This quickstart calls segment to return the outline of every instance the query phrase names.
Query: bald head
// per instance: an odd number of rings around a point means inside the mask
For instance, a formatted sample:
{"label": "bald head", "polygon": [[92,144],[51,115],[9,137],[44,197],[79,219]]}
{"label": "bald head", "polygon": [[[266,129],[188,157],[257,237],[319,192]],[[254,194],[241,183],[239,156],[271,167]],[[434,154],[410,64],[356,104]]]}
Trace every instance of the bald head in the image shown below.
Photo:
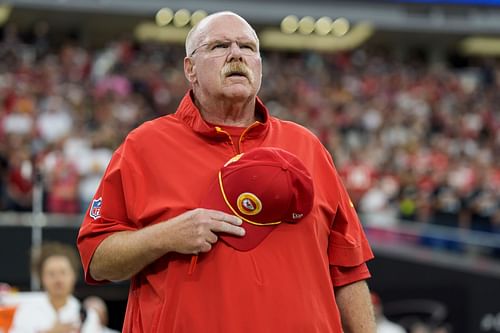
{"label": "bald head", "polygon": [[215,21],[222,20],[226,17],[230,16],[235,17],[245,23],[253,33],[258,46],[259,41],[256,32],[246,20],[237,14],[233,12],[229,11],[224,11],[220,12],[214,13],[204,18],[191,29],[188,34],[186,38],[185,46],[186,52],[186,56],[191,56],[191,55],[198,45],[200,45],[206,36],[210,29],[210,25]]}

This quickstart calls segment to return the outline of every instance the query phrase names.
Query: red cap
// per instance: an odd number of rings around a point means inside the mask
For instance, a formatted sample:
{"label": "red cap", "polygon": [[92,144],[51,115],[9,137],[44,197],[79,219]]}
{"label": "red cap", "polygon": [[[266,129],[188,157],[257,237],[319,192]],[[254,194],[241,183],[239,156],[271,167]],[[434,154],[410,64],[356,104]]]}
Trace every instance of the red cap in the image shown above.
{"label": "red cap", "polygon": [[220,238],[228,244],[238,250],[245,251],[252,249],[262,242],[267,235],[281,223],[295,223],[299,221],[309,213],[313,205],[314,193],[312,179],[303,163],[294,155],[282,149],[266,147],[260,147],[236,156],[229,160],[220,170],[217,178],[210,187],[207,195],[201,203],[201,207],[222,211],[240,217],[243,221],[242,227],[246,230],[245,236],[235,236],[228,234],[221,234]]}

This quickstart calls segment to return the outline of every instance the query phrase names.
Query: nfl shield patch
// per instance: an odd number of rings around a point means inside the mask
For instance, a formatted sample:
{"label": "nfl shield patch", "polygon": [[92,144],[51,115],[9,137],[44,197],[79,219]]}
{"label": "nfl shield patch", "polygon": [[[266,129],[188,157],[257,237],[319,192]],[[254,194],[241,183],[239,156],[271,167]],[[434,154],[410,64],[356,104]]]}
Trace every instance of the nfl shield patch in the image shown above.
{"label": "nfl shield patch", "polygon": [[94,220],[100,217],[101,215],[102,197],[93,200],[89,211],[89,214]]}

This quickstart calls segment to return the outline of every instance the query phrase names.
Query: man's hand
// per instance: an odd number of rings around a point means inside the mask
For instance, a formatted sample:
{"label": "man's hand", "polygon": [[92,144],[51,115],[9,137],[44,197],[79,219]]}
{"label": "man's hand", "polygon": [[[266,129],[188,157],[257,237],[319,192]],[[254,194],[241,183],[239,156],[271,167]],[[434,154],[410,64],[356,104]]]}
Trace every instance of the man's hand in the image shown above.
{"label": "man's hand", "polygon": [[106,280],[117,281],[127,279],[136,274],[146,266],[169,252],[176,252],[184,254],[197,254],[211,250],[212,246],[218,239],[217,233],[222,232],[240,236],[244,235],[244,229],[240,226],[242,222],[240,218],[218,211],[200,208],[186,212],[166,221],[160,222],[135,231],[125,231],[114,233],[102,241],[94,253],[90,266],[90,273],[95,280]]}
{"label": "man's hand", "polygon": [[236,216],[213,210],[199,208],[184,213],[164,223],[169,235],[169,245],[168,252],[176,252],[186,254],[197,254],[201,252],[207,252],[211,250],[213,244],[217,242],[218,238],[217,233],[223,232],[239,236],[243,236],[245,231],[241,226],[242,220]]}

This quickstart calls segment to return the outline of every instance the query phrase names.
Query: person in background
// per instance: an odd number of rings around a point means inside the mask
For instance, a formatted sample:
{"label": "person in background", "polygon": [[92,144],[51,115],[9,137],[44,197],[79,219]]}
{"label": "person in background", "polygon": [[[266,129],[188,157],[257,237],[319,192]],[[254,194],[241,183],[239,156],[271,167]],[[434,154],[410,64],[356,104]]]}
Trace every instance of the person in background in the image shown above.
{"label": "person in background", "polygon": [[100,297],[94,296],[90,296],[85,298],[83,302],[83,306],[86,312],[87,312],[87,316],[86,321],[94,320],[98,322],[97,326],[99,327],[99,330],[96,330],[95,333],[118,333],[118,331],[111,329],[107,327],[108,323],[108,310],[106,304]]}
{"label": "person in background", "polygon": [[379,297],[377,293],[371,292],[371,297],[374,309],[375,316],[377,329],[377,333],[406,333],[406,330],[401,326],[387,319],[384,314],[383,310],[383,306]]}
{"label": "person in background", "polygon": [[48,242],[33,251],[32,264],[41,281],[42,286],[45,292],[39,297],[35,296],[21,303],[16,310],[10,333],[88,333],[97,332],[94,327],[81,325],[80,302],[73,294],[79,271],[79,257],[73,246],[55,242]]}

